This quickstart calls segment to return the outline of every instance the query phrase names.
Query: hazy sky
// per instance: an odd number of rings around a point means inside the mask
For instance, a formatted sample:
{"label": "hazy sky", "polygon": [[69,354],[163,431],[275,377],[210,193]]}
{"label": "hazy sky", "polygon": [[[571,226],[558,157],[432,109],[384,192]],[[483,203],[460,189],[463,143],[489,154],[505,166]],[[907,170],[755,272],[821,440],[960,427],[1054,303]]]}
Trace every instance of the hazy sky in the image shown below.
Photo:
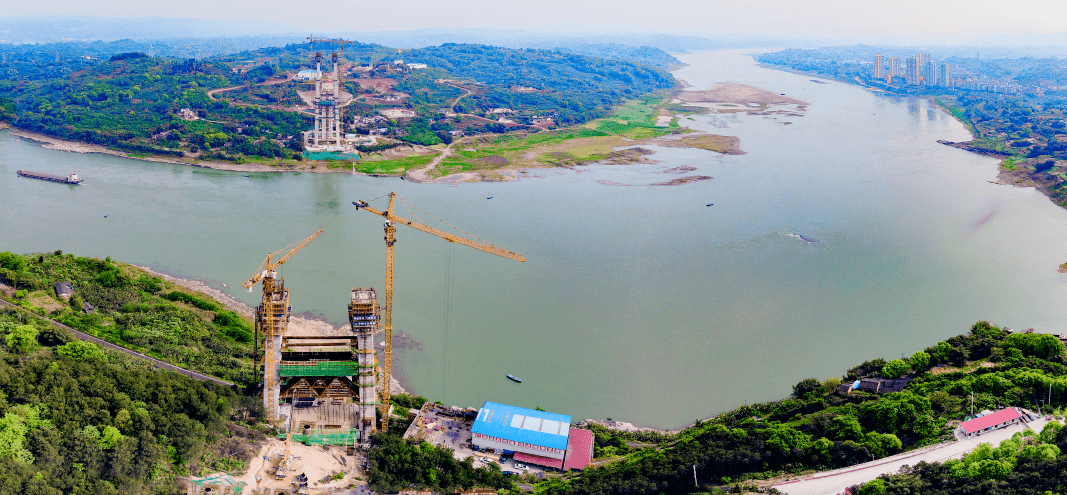
{"label": "hazy sky", "polygon": [[433,27],[444,28],[483,27],[533,29],[572,29],[576,27],[593,31],[654,32],[697,35],[746,34],[815,37],[845,36],[875,41],[907,38],[943,42],[964,42],[992,33],[1014,34],[1025,31],[1036,33],[1067,32],[1067,2],[1058,0],[901,0],[876,2],[860,0],[742,0],[635,1],[541,0],[532,1],[470,0],[435,1],[419,0],[353,1],[325,0],[184,0],[165,2],[147,2],[140,0],[53,0],[39,3],[4,0],[4,15],[85,15],[111,17],[133,17],[150,16],[228,20],[276,21],[292,24],[310,32],[329,30],[383,31]]}

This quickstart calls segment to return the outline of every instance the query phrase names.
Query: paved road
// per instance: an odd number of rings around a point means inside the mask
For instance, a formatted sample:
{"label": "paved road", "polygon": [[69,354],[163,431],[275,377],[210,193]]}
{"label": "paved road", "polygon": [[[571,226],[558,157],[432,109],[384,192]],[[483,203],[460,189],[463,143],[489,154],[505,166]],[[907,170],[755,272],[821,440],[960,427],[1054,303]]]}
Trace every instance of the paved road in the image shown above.
{"label": "paved road", "polygon": [[[202,381],[210,381],[228,387],[234,386],[234,383],[223,380],[207,375],[175,366],[171,364],[111,343],[79,331],[58,322],[31,312],[25,313],[43,319],[47,321],[56,327],[65,329],[73,334],[79,340],[92,342],[104,347],[136,357],[149,362],[156,367],[179,373],[191,378]],[[18,307],[6,301],[0,300],[0,305],[14,308]]]}
{"label": "paved road", "polygon": [[827,495],[843,493],[844,489],[849,486],[868,482],[883,474],[897,473],[903,465],[914,466],[921,461],[934,462],[942,462],[949,459],[962,457],[982,443],[990,443],[995,447],[1002,441],[1017,433],[1033,427],[1039,433],[1045,422],[1035,422],[1029,426],[1025,424],[1017,424],[976,437],[904,453],[867,463],[832,471],[824,472],[803,480],[773,485],[781,492],[790,495]]}

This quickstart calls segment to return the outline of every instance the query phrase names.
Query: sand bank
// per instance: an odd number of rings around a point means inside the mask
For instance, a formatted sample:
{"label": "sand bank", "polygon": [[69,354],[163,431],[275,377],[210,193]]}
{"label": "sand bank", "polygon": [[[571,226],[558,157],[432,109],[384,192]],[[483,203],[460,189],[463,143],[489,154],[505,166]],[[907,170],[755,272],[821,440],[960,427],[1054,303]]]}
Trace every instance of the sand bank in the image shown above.
{"label": "sand bank", "polygon": [[737,83],[721,84],[710,90],[698,91],[682,91],[677,94],[676,98],[688,103],[724,103],[743,104],[754,103],[763,105],[784,104],[806,105],[809,103],[756,87]]}

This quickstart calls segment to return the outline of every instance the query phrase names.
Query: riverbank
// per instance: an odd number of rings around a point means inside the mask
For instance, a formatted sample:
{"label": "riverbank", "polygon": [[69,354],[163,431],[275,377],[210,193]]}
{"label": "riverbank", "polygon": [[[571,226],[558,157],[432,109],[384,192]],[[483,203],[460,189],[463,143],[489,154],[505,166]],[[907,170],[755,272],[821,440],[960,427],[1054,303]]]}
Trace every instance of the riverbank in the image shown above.
{"label": "riverbank", "polygon": [[[157,271],[145,266],[130,265],[145,271],[166,281],[190,290],[202,293],[214,299],[225,306],[228,310],[233,311],[247,318],[254,319],[255,310],[250,306],[217,289],[211,287],[199,279],[188,280],[176,277]],[[335,327],[323,319],[304,317],[294,315],[290,317],[287,333],[300,336],[337,335],[341,335],[346,332],[343,327]],[[397,380],[395,370],[392,374],[392,387],[393,393],[408,393],[406,388]]]}
{"label": "riverbank", "polygon": [[[806,103],[746,85],[725,84],[706,91],[672,92],[647,111],[655,112],[655,126],[643,120],[620,119],[619,115],[631,118],[631,105],[642,107],[642,103],[636,101],[618,109],[615,117],[591,121],[579,126],[530,133],[486,134],[461,137],[445,148],[416,146],[370,154],[358,162],[309,160],[280,162],[276,164],[202,161],[192,157],[178,158],[130,153],[100,145],[69,140],[13,127],[11,135],[37,142],[47,149],[77,153],[97,153],[150,162],[180,165],[243,173],[283,173],[288,172],[333,173],[379,177],[398,177],[413,182],[455,184],[462,182],[501,182],[516,181],[524,177],[537,177],[529,172],[538,169],[566,168],[594,164],[624,165],[658,163],[645,155],[653,155],[656,151],[637,146],[646,145],[673,148],[697,148],[729,155],[744,154],[737,137],[716,135],[680,128],[675,122],[682,117],[677,112],[678,102],[686,110],[698,113],[715,113],[742,110],[762,112],[775,105],[797,105],[785,113],[798,117]],[[725,109],[711,108],[724,102],[733,102],[738,108]],[[643,108],[638,108],[636,115],[641,115]]]}
{"label": "riverbank", "polygon": [[344,167],[332,168],[319,162],[308,162],[302,165],[298,163],[290,167],[280,167],[256,163],[239,164],[235,163],[177,159],[128,153],[95,144],[67,140],[39,133],[15,128],[11,128],[12,135],[40,143],[44,148],[53,150],[77,153],[98,153],[151,162],[190,166],[224,171],[243,172],[270,172],[277,173],[296,172],[319,173],[336,173],[353,174],[350,170]]}
{"label": "riverbank", "polygon": [[928,100],[936,105],[967,129],[970,136],[968,140],[955,142],[938,139],[938,143],[982,155],[1000,159],[998,170],[997,179],[991,183],[1021,188],[1035,188],[1060,208],[1067,209],[1067,197],[1063,190],[1064,180],[1062,173],[1067,163],[1048,155],[1037,155],[1041,158],[1028,157],[1027,148],[1008,148],[1006,142],[1001,149],[1013,149],[1014,154],[990,148],[990,144],[980,142],[984,140],[1000,140],[999,136],[1012,132],[1009,128],[985,134],[992,137],[980,138],[979,133],[971,122],[967,121],[962,109],[946,105],[942,99],[946,96],[905,93],[899,93],[865,84],[857,77],[852,80],[832,77],[812,71],[797,70],[789,67],[763,63],[759,63],[760,67],[798,74],[824,78],[863,88],[868,91],[896,97],[908,97]]}

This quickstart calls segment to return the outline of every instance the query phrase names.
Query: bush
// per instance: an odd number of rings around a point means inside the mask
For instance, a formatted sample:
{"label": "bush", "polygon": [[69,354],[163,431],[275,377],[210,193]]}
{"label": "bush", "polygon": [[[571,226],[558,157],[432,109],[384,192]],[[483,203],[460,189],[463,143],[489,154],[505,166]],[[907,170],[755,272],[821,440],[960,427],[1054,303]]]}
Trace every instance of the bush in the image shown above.
{"label": "bush", "polygon": [[78,361],[94,359],[100,361],[107,361],[107,356],[99,346],[95,343],[75,340],[67,343],[55,348],[55,352],[59,355],[66,356]]}
{"label": "bush", "polygon": [[36,345],[37,341],[38,331],[34,326],[28,325],[15,325],[7,335],[5,341],[8,347],[18,352],[26,352],[33,349]]}
{"label": "bush", "polygon": [[211,311],[219,311],[219,307],[215,304],[186,293],[177,291],[174,291],[161,296],[166,299],[172,301],[185,303],[202,310]]}
{"label": "bush", "polygon": [[820,382],[814,378],[806,378],[793,386],[793,396],[797,398],[803,398],[821,388]]}
{"label": "bush", "polygon": [[886,364],[882,369],[882,373],[883,377],[892,379],[894,378],[898,378],[904,374],[909,370],[910,366],[908,362],[902,359],[896,359]]}

